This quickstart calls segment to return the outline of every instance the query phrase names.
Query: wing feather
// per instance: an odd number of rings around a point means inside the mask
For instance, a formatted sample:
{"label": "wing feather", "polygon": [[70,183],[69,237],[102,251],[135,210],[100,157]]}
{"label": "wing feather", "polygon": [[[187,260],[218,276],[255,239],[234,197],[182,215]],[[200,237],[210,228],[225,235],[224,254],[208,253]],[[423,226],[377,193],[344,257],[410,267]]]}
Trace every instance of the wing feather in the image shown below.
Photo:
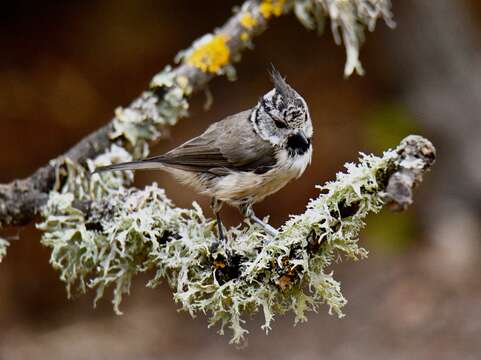
{"label": "wing feather", "polygon": [[147,161],[158,161],[168,166],[195,172],[210,172],[217,175],[225,174],[231,171],[249,171],[260,173],[268,171],[276,162],[275,150],[270,143],[262,139],[254,132],[249,116],[252,111],[248,110],[231,116],[219,122],[212,124],[204,133],[161,156],[151,158]]}

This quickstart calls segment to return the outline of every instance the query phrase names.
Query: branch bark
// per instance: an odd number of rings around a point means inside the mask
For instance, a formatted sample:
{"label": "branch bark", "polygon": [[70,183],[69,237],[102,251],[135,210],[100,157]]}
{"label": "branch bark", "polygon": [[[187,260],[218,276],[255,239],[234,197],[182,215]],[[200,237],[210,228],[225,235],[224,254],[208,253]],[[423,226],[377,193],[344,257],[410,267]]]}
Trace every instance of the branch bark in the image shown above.
{"label": "branch bark", "polygon": [[481,124],[480,120],[481,106],[481,59],[479,30],[468,1],[438,0],[407,0],[400,3],[397,12],[398,30],[385,37],[386,61],[387,69],[392,79],[389,84],[399,98],[416,117],[435,142],[443,145],[439,150],[440,160],[430,181],[430,196],[420,203],[420,213],[430,247],[426,252],[423,260],[439,280],[456,284],[479,271],[479,241],[481,234],[480,218],[481,212]]}

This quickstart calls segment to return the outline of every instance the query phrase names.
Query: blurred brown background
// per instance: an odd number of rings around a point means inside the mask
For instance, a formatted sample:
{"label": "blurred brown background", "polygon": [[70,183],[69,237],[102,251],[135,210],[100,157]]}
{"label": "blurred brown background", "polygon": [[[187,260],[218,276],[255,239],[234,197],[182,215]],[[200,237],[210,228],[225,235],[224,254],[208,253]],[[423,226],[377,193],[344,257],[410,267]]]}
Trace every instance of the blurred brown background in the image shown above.
{"label": "blurred brown background", "polygon": [[[8,255],[0,267],[0,359],[245,359],[481,359],[480,209],[481,205],[481,6],[478,1],[444,0],[393,1],[397,27],[393,32],[381,24],[368,38],[361,55],[367,76],[343,79],[344,49],[334,45],[329,31],[322,37],[307,31],[290,15],[273,21],[269,30],[255,41],[256,49],[245,53],[238,69],[238,82],[215,79],[210,86],[215,101],[210,111],[203,111],[204,95],[198,94],[191,103],[191,116],[172,129],[172,137],[153,150],[161,152],[197,134],[211,122],[253,105],[270,86],[266,70],[272,61],[308,101],[315,128],[314,162],[303,177],[255,207],[260,215],[270,214],[274,224],[281,224],[290,214],[302,211],[308,199],[316,195],[315,185],[332,178],[345,162],[357,159],[357,151],[380,152],[413,131],[432,139],[438,150],[438,162],[416,194],[416,205],[403,214],[383,213],[370,218],[361,243],[370,250],[370,258],[359,263],[340,263],[334,269],[350,302],[345,309],[347,317],[341,320],[327,315],[327,308],[309,315],[309,321],[294,328],[290,316],[278,317],[268,337],[259,329],[260,318],[249,319],[249,347],[239,350],[227,344],[229,338],[216,335],[216,329],[209,329],[203,316],[193,320],[187,314],[178,312],[167,286],[154,290],[144,288],[146,278],[138,278],[122,307],[126,315],[115,316],[107,298],[94,311],[91,294],[67,302],[62,282],[48,263],[49,252],[38,244],[40,235],[33,227],[4,230],[1,234],[20,238],[12,242]],[[195,1],[102,0],[96,1],[19,1],[2,4],[0,20],[0,182],[26,176],[111,118],[114,107],[126,104],[144,89],[151,78],[196,38],[222,24],[238,1]],[[157,180],[179,206],[188,206],[196,199],[208,212],[206,201],[162,174],[144,173],[137,177],[138,186]],[[241,219],[235,210],[225,210],[225,216],[232,225]]]}

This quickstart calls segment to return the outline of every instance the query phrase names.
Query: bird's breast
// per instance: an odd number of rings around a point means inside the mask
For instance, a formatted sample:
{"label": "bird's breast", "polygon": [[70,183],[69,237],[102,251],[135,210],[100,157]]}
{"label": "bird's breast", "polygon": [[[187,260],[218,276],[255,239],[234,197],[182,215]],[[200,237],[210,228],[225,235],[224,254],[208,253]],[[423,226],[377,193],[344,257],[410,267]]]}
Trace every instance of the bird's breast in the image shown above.
{"label": "bird's breast", "polygon": [[233,172],[217,181],[213,195],[222,200],[235,205],[242,203],[247,200],[252,203],[259,202],[269,195],[273,194],[285,186],[288,182],[301,176],[311,161],[312,149],[311,147],[301,155],[293,155],[286,149],[280,150],[277,154],[277,163],[268,171],[261,174],[257,174],[253,172]]}

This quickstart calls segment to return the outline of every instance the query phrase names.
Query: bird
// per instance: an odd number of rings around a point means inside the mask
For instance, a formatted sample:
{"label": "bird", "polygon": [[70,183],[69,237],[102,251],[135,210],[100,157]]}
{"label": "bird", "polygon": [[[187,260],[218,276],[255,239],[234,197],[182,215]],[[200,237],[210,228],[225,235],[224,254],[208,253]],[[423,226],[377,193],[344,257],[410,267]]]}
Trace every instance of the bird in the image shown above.
{"label": "bird", "polygon": [[167,171],[179,181],[192,187],[201,194],[210,196],[211,200],[210,204],[216,219],[219,239],[225,244],[225,240],[220,212],[224,203],[238,208],[244,217],[259,225],[273,239],[279,234],[277,230],[256,216],[252,206],[281,189],[289,182],[300,177],[311,162],[313,127],[307,103],[301,95],[291,87],[273,65],[270,75],[274,87],[261,97],[255,106],[213,123],[201,134],[162,155],[150,157],[142,160],[115,164],[97,168],[94,172],[147,169]]}

